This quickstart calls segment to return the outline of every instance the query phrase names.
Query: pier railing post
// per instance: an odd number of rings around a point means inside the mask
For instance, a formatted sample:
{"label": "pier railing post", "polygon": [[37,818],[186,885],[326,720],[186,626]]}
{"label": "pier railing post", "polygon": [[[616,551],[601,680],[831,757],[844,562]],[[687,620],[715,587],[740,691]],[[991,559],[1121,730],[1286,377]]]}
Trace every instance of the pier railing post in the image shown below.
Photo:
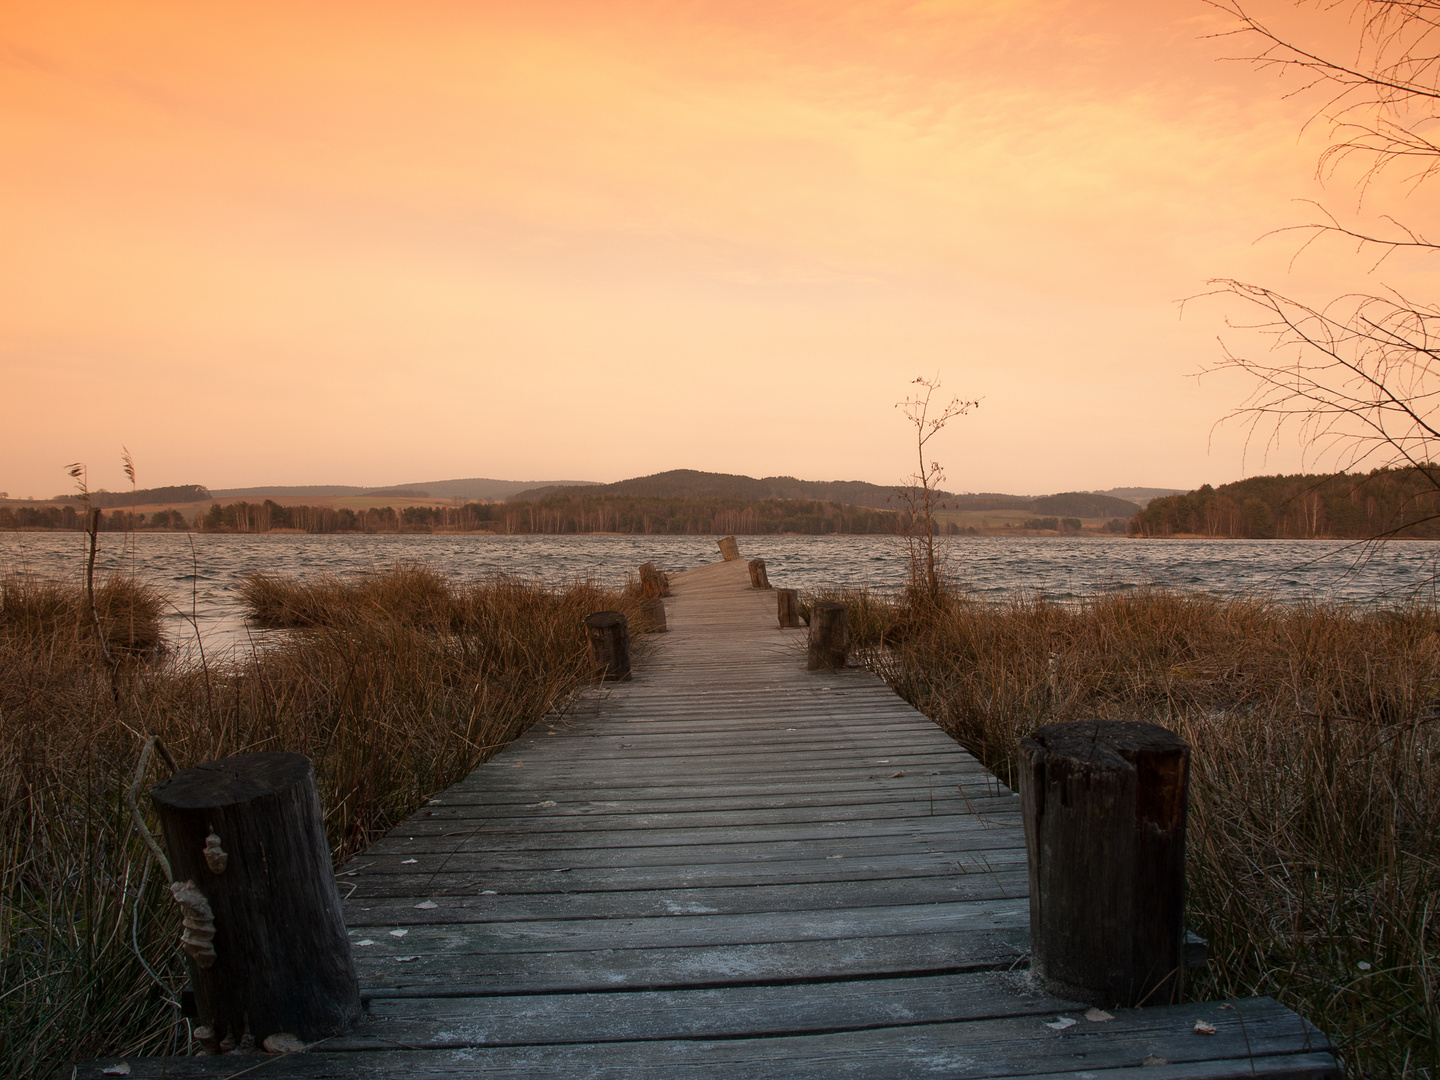
{"label": "pier railing post", "polygon": [[780,628],[794,628],[800,626],[798,591],[794,589],[783,589],[776,589],[777,603],[777,615]]}
{"label": "pier railing post", "polygon": [[150,792],[163,829],[174,880],[171,890],[183,913],[182,943],[187,955],[198,1021],[194,1037],[214,1053],[253,1042],[259,1048],[269,1036],[287,1034],[307,1042],[342,1033],[358,1018],[360,1007],[357,977],[323,826],[313,767],[308,757],[293,753],[267,752],[223,758],[177,772]]}
{"label": "pier railing post", "polygon": [[641,582],[646,597],[661,597],[670,595],[668,575],[658,570],[653,562],[646,562],[639,567]]}
{"label": "pier railing post", "polygon": [[1137,722],[1087,720],[1043,726],[1019,744],[1019,776],[1030,885],[1031,967],[1041,986],[1054,993],[1106,1007],[1169,1004],[1180,1001],[1185,970],[1183,920],[1185,835],[1189,747],[1179,736],[1157,725]]}
{"label": "pier railing post", "polygon": [[628,680],[631,675],[630,646],[627,617],[622,613],[615,611],[600,611],[584,617],[592,669],[604,680]]}
{"label": "pier railing post", "polygon": [[720,539],[718,542],[718,546],[724,561],[734,561],[740,558],[738,549],[738,545],[734,536],[730,535]]}
{"label": "pier railing post", "polygon": [[748,561],[748,567],[752,588],[759,589],[766,589],[770,588],[766,571],[766,565],[763,559],[758,558]]}
{"label": "pier railing post", "polygon": [[845,667],[850,643],[848,631],[848,609],[844,603],[829,601],[820,601],[812,604],[808,644],[807,668],[812,671],[822,668],[841,669]]}

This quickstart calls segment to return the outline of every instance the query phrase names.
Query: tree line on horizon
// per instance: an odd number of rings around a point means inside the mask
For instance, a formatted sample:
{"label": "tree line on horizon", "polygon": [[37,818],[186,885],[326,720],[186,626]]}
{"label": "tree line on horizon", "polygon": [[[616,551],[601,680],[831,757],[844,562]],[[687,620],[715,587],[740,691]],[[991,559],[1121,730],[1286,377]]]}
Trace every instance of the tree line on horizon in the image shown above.
{"label": "tree line on horizon", "polygon": [[[411,506],[361,509],[304,505],[282,506],[269,499],[259,502],[214,503],[188,517],[180,510],[164,510],[146,515],[119,508],[100,516],[100,530],[106,532],[176,530],[227,533],[261,533],[284,529],[308,533],[419,533],[447,531],[553,535],[595,533],[697,535],[830,534],[887,534],[894,531],[897,512],[811,500],[767,499],[756,502],[727,499],[640,497],[591,497],[566,494],[506,503],[468,503],[458,507]],[[74,505],[0,508],[0,529],[85,530],[85,515]]]}
{"label": "tree line on horizon", "polygon": [[1152,537],[1187,535],[1224,538],[1365,539],[1387,537],[1440,538],[1440,467],[1428,463],[1416,468],[1376,469],[1366,474],[1337,473],[1258,476],[1216,487],[1207,484],[1192,492],[1153,500],[1130,520],[1131,536]]}
{"label": "tree line on horizon", "polygon": [[[213,502],[204,511],[169,509],[143,515],[119,507],[100,514],[101,531],[195,531],[229,533],[261,533],[284,529],[313,534],[467,532],[550,535],[598,533],[681,535],[890,534],[903,525],[903,512],[821,500],[646,496],[569,488],[530,498],[447,506],[380,507],[365,509],[303,505],[283,507],[272,500]],[[1387,536],[1440,539],[1440,467],[1429,465],[1412,469],[1377,469],[1368,473],[1268,475],[1155,499],[1127,520],[1113,519],[1106,530],[1141,537],[1197,536],[1223,538],[1364,539]],[[82,507],[66,505],[0,507],[0,529],[85,529]],[[1025,522],[1027,528],[1078,532],[1078,520],[1039,518]]]}

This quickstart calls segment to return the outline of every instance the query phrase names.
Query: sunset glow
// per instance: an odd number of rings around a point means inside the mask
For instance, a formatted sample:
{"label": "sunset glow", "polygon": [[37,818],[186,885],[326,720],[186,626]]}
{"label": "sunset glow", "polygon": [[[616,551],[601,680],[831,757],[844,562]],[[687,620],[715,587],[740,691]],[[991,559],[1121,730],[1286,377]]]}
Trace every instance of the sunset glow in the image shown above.
{"label": "sunset glow", "polygon": [[[1227,311],[1220,301],[1177,307],[1215,277],[1249,278],[1320,301],[1350,289],[1413,285],[1425,267],[1395,261],[1366,276],[1370,261],[1332,244],[1295,256],[1299,240],[1261,234],[1314,216],[1302,198],[1353,211],[1352,184],[1314,178],[1326,127],[1301,128],[1319,105],[1245,63],[1225,63],[1224,17],[1197,1],[692,2],[45,4],[17,0],[0,17],[0,350],[6,402],[0,489],[44,498],[66,489],[65,463],[89,460],[94,485],[121,488],[120,444],[134,452],[142,485],[389,484],[469,476],[611,480],[673,468],[897,482],[911,467],[903,420],[892,407],[915,375],[940,373],[948,390],[983,402],[936,446],[954,489],[1034,493],[1135,484],[1189,486],[1297,465],[1294,446],[1242,458],[1242,431],[1210,428],[1242,395],[1234,383],[1186,378],[1216,357]],[[1364,212],[1383,211],[1392,192],[1377,189]]]}

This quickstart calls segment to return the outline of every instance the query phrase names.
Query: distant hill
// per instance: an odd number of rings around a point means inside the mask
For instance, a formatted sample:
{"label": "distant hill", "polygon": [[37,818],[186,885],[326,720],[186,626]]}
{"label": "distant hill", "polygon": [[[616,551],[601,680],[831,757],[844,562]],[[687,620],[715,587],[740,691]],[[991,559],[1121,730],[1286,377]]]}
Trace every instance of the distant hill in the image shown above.
{"label": "distant hill", "polygon": [[[788,476],[754,477],[679,469],[621,481],[578,488],[555,485],[524,490],[508,498],[509,502],[539,502],[582,495],[589,500],[613,498],[715,499],[752,503],[768,500],[805,500],[879,509],[900,509],[896,486],[884,486],[861,481],[806,481]],[[947,509],[976,511],[1018,509],[1062,517],[1131,519],[1138,507],[1135,502],[1100,493],[1070,492],[1041,497],[988,493],[958,493],[939,491],[935,496]]]}
{"label": "distant hill", "polygon": [[581,487],[591,485],[589,481],[567,480],[537,481],[515,481],[484,478],[469,478],[410,483],[377,487],[333,485],[290,486],[276,485],[229,489],[216,489],[205,497],[250,499],[279,496],[300,497],[369,496],[403,498],[464,499],[479,501],[493,501],[505,499],[528,488],[551,486]]}
{"label": "distant hill", "polygon": [[[751,476],[678,469],[606,484],[576,480],[550,481],[520,481],[479,478],[437,480],[378,487],[350,485],[274,485],[212,490],[198,484],[146,489],[134,494],[137,504],[202,502],[218,500],[313,497],[370,497],[404,499],[540,502],[560,497],[671,499],[703,499],[752,504],[772,500],[798,500],[883,510],[900,508],[896,487],[855,480],[809,481],[790,476]],[[1025,510],[1049,516],[1093,518],[1129,518],[1151,497],[1172,493],[1172,489],[1117,488],[1107,492],[1069,492],[1045,496],[937,491],[936,496],[947,509],[964,511]],[[93,504],[105,508],[129,506],[131,493],[93,492]],[[60,496],[56,502],[76,503],[76,496]]]}
{"label": "distant hill", "polygon": [[1138,504],[1127,499],[1114,497],[1106,494],[1081,492],[1069,492],[1034,499],[1029,508],[1040,514],[1062,517],[1095,518],[1121,518],[1127,520],[1134,516]]}
{"label": "distant hill", "polygon": [[1143,508],[1153,499],[1185,493],[1185,489],[1177,489],[1138,487],[1118,487],[1102,491],[1095,491],[1090,494],[1114,496],[1131,502]]}
{"label": "distant hill", "polygon": [[[592,497],[610,496],[679,499],[724,499],[750,502],[771,499],[797,499],[836,503],[880,509],[892,508],[897,488],[860,481],[805,481],[787,476],[756,478],[738,474],[713,473],[681,469],[605,484],[586,485],[582,494]],[[509,501],[539,501],[559,495],[581,494],[583,490],[572,485],[546,485],[520,491],[509,497]],[[961,498],[950,493],[939,493],[946,500]]]}
{"label": "distant hill", "polygon": [[[133,504],[137,506],[169,503],[173,504],[205,501],[211,499],[213,493],[203,486],[191,484],[142,489],[133,491],[111,492],[104,490],[90,492],[91,505],[98,508],[128,507]],[[83,501],[79,495],[63,495],[51,500],[63,504],[80,505]]]}
{"label": "distant hill", "polygon": [[241,498],[245,499],[272,496],[339,496],[363,494],[367,489],[358,486],[332,485],[289,486],[279,485],[269,485],[253,487],[228,489],[214,489],[211,493],[215,499]]}
{"label": "distant hill", "polygon": [[[586,487],[593,486],[593,481],[575,480],[519,481],[482,478],[439,480],[402,485],[408,489],[424,490],[430,497],[490,501],[506,499],[526,489],[544,486]],[[367,494],[378,493],[367,490]]]}

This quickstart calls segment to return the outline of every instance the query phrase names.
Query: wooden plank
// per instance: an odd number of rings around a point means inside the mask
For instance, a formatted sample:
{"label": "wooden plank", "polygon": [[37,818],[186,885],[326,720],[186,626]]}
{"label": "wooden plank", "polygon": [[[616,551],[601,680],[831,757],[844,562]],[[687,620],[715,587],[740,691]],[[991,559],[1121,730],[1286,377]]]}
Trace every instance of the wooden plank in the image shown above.
{"label": "wooden plank", "polygon": [[1024,852],[1004,847],[963,853],[959,860],[952,855],[929,857],[878,855],[854,856],[834,860],[822,857],[765,863],[755,861],[622,867],[555,866],[538,869],[497,865],[461,872],[446,868],[421,871],[420,867],[401,867],[392,874],[374,874],[341,883],[348,911],[355,905],[362,905],[373,898],[408,896],[425,903],[447,895],[472,894],[491,889],[499,894],[590,892],[739,887],[779,884],[831,884],[837,886],[854,881],[890,880],[900,889],[911,879],[953,876],[960,867],[977,876],[1024,867]]}
{"label": "wooden plank", "polygon": [[845,822],[856,824],[937,819],[974,822],[985,810],[990,821],[1017,828],[1020,824],[1012,797],[963,800],[945,788],[932,801],[922,798],[895,802],[870,799],[817,805],[749,808],[733,799],[728,807],[646,812],[624,812],[634,807],[616,805],[588,810],[579,805],[524,805],[520,812],[498,813],[473,807],[437,808],[405,823],[404,833],[419,837],[451,834],[458,824],[479,825],[513,834],[544,835],[644,830],[689,830],[787,825],[840,827]]}
{"label": "wooden plank", "polygon": [[482,953],[482,963],[471,963],[464,956],[361,950],[357,962],[362,994],[373,995],[402,991],[463,996],[490,993],[566,993],[634,988],[705,987],[812,981],[818,973],[829,979],[937,974],[979,970],[1004,970],[1014,967],[1028,951],[1028,919],[1025,927],[976,927],[957,932],[842,939],[666,948],[662,947],[562,952],[541,948],[526,951]]}
{"label": "wooden plank", "polygon": [[[518,754],[508,758],[487,777],[492,783],[526,783],[540,786],[553,778],[577,777],[599,782],[611,776],[669,773],[700,779],[711,775],[742,776],[750,775],[799,776],[822,772],[840,775],[878,771],[886,764],[893,770],[905,768],[929,768],[948,774],[956,769],[956,755],[948,751],[901,748],[884,753],[861,754],[845,749],[815,751],[800,759],[777,760],[776,755],[739,748],[694,758],[666,753],[589,760],[573,757],[553,759],[545,757],[525,759]],[[529,772],[521,776],[506,771],[528,766]]]}
{"label": "wooden plank", "polygon": [[706,914],[738,914],[750,912],[803,911],[821,912],[849,906],[880,907],[895,905],[941,903],[968,900],[1015,899],[1026,894],[1027,874],[1023,864],[995,873],[948,874],[908,879],[903,890],[897,889],[892,879],[847,881],[840,890],[836,882],[752,885],[736,888],[642,889],[621,892],[469,893],[431,897],[436,907],[419,909],[413,890],[397,896],[368,898],[363,906],[352,904],[346,918],[350,928],[395,927],[462,921],[493,923],[542,919],[618,919],[659,915]]}
{"label": "wooden plank", "polygon": [[537,807],[542,801],[600,804],[606,801],[643,802],[649,800],[669,800],[677,805],[715,799],[780,801],[809,799],[813,797],[863,795],[886,802],[896,799],[927,797],[926,792],[957,791],[973,798],[992,794],[996,797],[1014,796],[1006,787],[978,772],[962,774],[963,780],[952,781],[925,773],[906,773],[907,783],[889,783],[894,778],[886,775],[884,785],[875,779],[849,777],[788,782],[780,779],[744,783],[719,780],[705,785],[663,784],[647,776],[625,784],[607,788],[588,785],[502,791],[489,788],[464,789],[452,788],[426,806],[516,807]]}
{"label": "wooden plank", "polygon": [[[1239,1011],[1187,1005],[1123,1012],[1104,1025],[1082,1021],[1060,1033],[1048,1028],[1049,1016],[1030,1014],[945,1023],[892,1026],[821,1034],[729,1039],[672,1039],[429,1050],[304,1054],[267,1064],[263,1075],[281,1080],[353,1080],[376,1075],[396,1076],[397,1056],[408,1076],[531,1078],[558,1075],[617,1080],[661,1076],[683,1080],[771,1080],[776,1077],[892,1080],[904,1076],[1028,1078],[1043,1080],[1079,1074],[1099,1080],[1239,1080],[1250,1075],[1274,1080],[1339,1076],[1321,1034],[1266,998],[1239,1003]],[[172,1077],[227,1077],[238,1071],[244,1059],[172,1059],[167,1074]],[[1198,1015],[1216,1024],[1216,1035],[1198,1036],[1190,1029]],[[159,1061],[130,1071],[137,1080],[163,1076]],[[102,1080],[99,1069],[89,1064],[76,1080]],[[1173,1064],[1146,1068],[1141,1063],[1152,1054]]]}
{"label": "wooden plank", "polygon": [[927,843],[932,839],[943,841],[977,831],[1002,828],[1012,832],[1012,843],[1022,844],[1019,822],[1009,815],[985,822],[964,814],[943,814],[920,817],[841,819],[826,821],[669,826],[659,824],[634,828],[549,830],[517,828],[510,822],[448,822],[446,832],[416,830],[408,837],[389,836],[368,848],[368,856],[409,852],[494,853],[606,849],[747,847],[814,844],[895,838]]}
{"label": "wooden plank", "polygon": [[975,774],[907,761],[902,757],[892,757],[882,764],[878,760],[811,768],[801,767],[784,772],[761,769],[694,769],[687,784],[679,779],[680,773],[639,769],[588,776],[577,769],[561,772],[528,766],[524,761],[510,763],[515,772],[496,775],[488,787],[496,796],[527,795],[532,803],[548,799],[558,802],[557,793],[593,798],[595,793],[622,788],[633,789],[648,786],[678,795],[687,791],[701,796],[719,794],[741,787],[755,787],[770,792],[802,789],[800,785],[822,785],[831,790],[842,784],[863,787],[869,781],[872,791],[901,792],[944,787],[978,779]]}
{"label": "wooden plank", "polygon": [[717,732],[712,739],[687,739],[643,733],[620,736],[605,736],[591,733],[580,751],[573,741],[587,738],[586,734],[557,735],[511,746],[510,753],[520,757],[542,755],[554,761],[575,761],[577,754],[583,753],[585,762],[640,760],[662,757],[681,759],[706,758],[741,752],[747,757],[789,751],[854,755],[871,750],[881,756],[897,753],[935,753],[961,760],[969,756],[955,744],[947,744],[939,739],[898,732],[857,737],[846,733],[817,732],[803,736],[799,732],[765,737],[756,724],[757,730],[745,730],[746,744],[742,749],[735,746],[735,731]]}
{"label": "wooden plank", "polygon": [[710,989],[469,998],[372,998],[365,1022],[352,1034],[326,1044],[329,1050],[384,1049],[395,1042],[426,1049],[473,1046],[526,1045],[553,1041],[558,1030],[572,1041],[615,1042],[661,1038],[716,1038],[807,1033],[990,1018],[1012,1015],[1043,1015],[1048,1019],[1077,1005],[1030,989],[1022,974],[977,971],[948,976],[829,982],[818,988],[815,984],[733,987]]}
{"label": "wooden plank", "polygon": [[[758,874],[765,865],[782,867],[793,862],[883,858],[915,862],[950,861],[969,851],[1016,850],[1012,836],[996,836],[1001,830],[976,830],[918,840],[888,835],[851,838],[838,836],[822,841],[809,839],[758,843],[638,845],[620,848],[605,846],[499,850],[461,850],[464,838],[453,843],[448,851],[392,846],[376,853],[366,872],[376,877],[395,872],[413,874],[442,869],[453,874],[491,870],[603,868],[619,872],[658,867],[686,867],[698,870],[705,866],[753,863]],[[414,870],[408,870],[401,857],[415,857]]]}
{"label": "wooden plank", "polygon": [[671,914],[643,917],[511,921],[500,927],[468,920],[448,921],[438,909],[432,922],[399,929],[402,938],[386,932],[391,924],[351,928],[352,940],[373,940],[371,947],[354,949],[357,958],[370,962],[395,955],[488,953],[493,954],[540,950],[555,952],[689,947],[908,936],[932,933],[959,933],[972,926],[992,929],[1028,927],[1028,902],[1022,898],[832,909],[821,911],[748,912],[739,914]]}

